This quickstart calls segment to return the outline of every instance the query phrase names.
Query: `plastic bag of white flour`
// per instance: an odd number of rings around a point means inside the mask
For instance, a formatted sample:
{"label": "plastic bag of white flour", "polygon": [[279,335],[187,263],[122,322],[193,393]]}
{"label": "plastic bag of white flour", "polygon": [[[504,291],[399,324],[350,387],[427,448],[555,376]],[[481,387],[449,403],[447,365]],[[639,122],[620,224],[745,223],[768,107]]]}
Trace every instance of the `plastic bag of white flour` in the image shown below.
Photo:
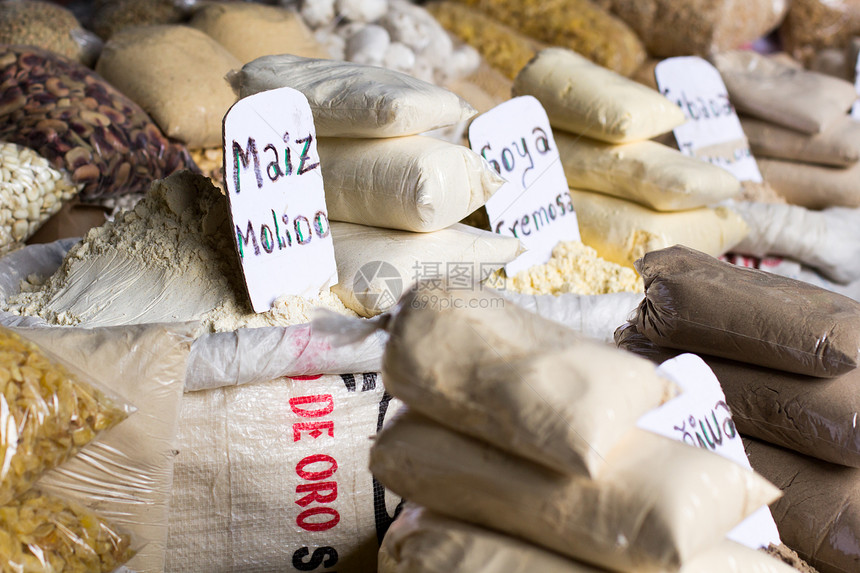
{"label": "plastic bag of white flour", "polygon": [[683,155],[680,151],[653,141],[644,141],[620,145],[607,144],[559,132],[555,137],[567,181],[570,187],[601,192],[639,203],[656,211],[675,211],[708,206],[737,195],[740,190],[740,182],[728,171],[695,158]]}
{"label": "plastic bag of white flour", "polygon": [[351,375],[276,379],[262,383],[186,393],[183,401],[171,504],[166,570],[178,572],[323,571],[375,572],[378,546],[401,502],[374,479],[367,467],[371,440],[386,418],[398,410],[398,403],[387,394],[377,373]]}
{"label": "plastic bag of white flour", "polygon": [[537,98],[546,110],[552,127],[573,133],[612,143],[623,143],[649,139],[669,131],[686,121],[680,108],[658,92],[594,63],[574,52],[563,48],[547,48],[539,53],[514,79],[513,96],[531,95]]}
{"label": "plastic bag of white flour", "polygon": [[440,288],[428,282],[420,282],[399,301],[386,328],[390,334],[383,358],[383,372],[388,390],[413,409],[439,423],[565,474],[594,476],[605,470],[604,462],[611,449],[644,413],[674,396],[675,388],[670,382],[658,376],[652,363],[586,338],[562,326],[524,310],[493,293],[483,290]]}
{"label": "plastic bag of white flour", "polygon": [[458,222],[480,207],[503,185],[504,181],[482,157],[468,148],[431,137],[412,136],[398,138],[364,139],[320,138],[318,145],[329,219],[334,220],[416,232],[437,231]]}
{"label": "plastic bag of white flour", "polygon": [[114,34],[106,44],[96,66],[97,72],[145,110],[169,137],[182,141],[190,147],[199,148],[222,145],[222,118],[237,99],[224,75],[242,64],[225,48],[204,33],[191,27],[178,25],[131,27]]}
{"label": "plastic bag of white flour", "polygon": [[365,137],[374,138],[412,135],[464,121],[477,114],[473,107],[453,92],[400,72],[384,68],[341,61],[304,58],[286,54],[257,58],[229,78],[240,97],[280,87],[290,87],[303,93],[308,99],[314,118],[317,135],[321,137]]}
{"label": "plastic bag of white flour", "polygon": [[732,207],[747,223],[751,233],[733,248],[733,252],[762,258],[769,255],[784,256],[814,268],[836,282],[847,284],[860,279],[860,209],[839,207],[833,207],[819,211],[813,211],[800,206],[746,202],[737,202]]}
{"label": "plastic bag of white flour", "polygon": [[411,501],[448,516],[495,529],[574,558],[617,571],[676,572],[695,555],[716,545],[731,528],[759,507],[778,498],[778,490],[756,474],[714,453],[639,430],[632,430],[607,458],[608,471],[597,480],[562,475],[445,428],[408,411],[390,422],[376,440],[370,455],[371,471],[385,485]]}
{"label": "plastic bag of white flour", "polygon": [[820,133],[811,135],[750,117],[740,117],[744,132],[748,139],[751,150],[757,158],[765,157],[841,167],[848,167],[860,160],[860,122],[846,115],[836,121]]}
{"label": "plastic bag of white flour", "polygon": [[758,162],[763,178],[781,196],[789,203],[813,209],[825,209],[829,207],[860,207],[860,161],[846,168],[762,158]]}
{"label": "plastic bag of white flour", "polygon": [[822,74],[805,70],[756,53],[750,50],[736,50],[715,55],[713,60],[727,87],[732,104],[741,112],[809,134],[820,133],[844,116],[857,98],[855,88],[850,82]]}
{"label": "plastic bag of white flour", "polygon": [[520,240],[459,224],[431,233],[414,233],[332,221],[331,226],[339,283],[331,289],[348,307],[364,317],[377,315],[391,307],[412,283],[420,279],[441,280],[451,276],[456,283],[470,288],[473,283],[484,279],[521,253]]}
{"label": "plastic bag of white flour", "polygon": [[192,329],[190,325],[143,325],[97,329],[63,328],[17,329],[19,335],[39,345],[104,386],[130,400],[136,409],[127,419],[90,444],[61,466],[43,475],[37,484],[39,490],[73,501],[96,512],[112,525],[132,534],[137,551],[125,567],[139,573],[159,573],[163,571],[167,538],[168,515],[181,400]]}
{"label": "plastic bag of white flour", "polygon": [[[407,504],[384,538],[379,555],[379,573],[601,573],[606,571],[561,556],[555,553],[511,537],[448,518],[412,504]],[[797,573],[795,569],[763,553],[729,541],[724,541],[714,548],[700,553],[681,568],[680,573]]]}
{"label": "plastic bag of white flour", "polygon": [[648,252],[679,244],[686,245],[715,256],[729,252],[748,232],[747,225],[739,215],[727,207],[703,208],[667,213],[657,212],[632,202],[599,193],[570,189],[570,196],[575,208],[583,242],[597,250],[601,257],[615,263],[632,267],[635,261]]}

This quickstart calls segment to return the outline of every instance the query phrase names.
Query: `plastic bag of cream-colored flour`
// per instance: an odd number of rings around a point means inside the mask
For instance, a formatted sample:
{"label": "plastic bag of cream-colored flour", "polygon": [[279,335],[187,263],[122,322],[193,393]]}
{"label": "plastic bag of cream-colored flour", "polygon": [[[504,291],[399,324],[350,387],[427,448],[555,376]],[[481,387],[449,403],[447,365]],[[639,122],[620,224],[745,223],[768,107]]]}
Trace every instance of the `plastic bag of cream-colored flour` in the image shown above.
{"label": "plastic bag of cream-colored flour", "polygon": [[370,455],[370,469],[384,485],[411,501],[448,516],[495,529],[573,558],[618,571],[676,572],[695,555],[716,545],[731,528],[759,507],[778,498],[778,490],[755,473],[713,453],[634,428],[607,456],[607,472],[596,480],[581,476],[566,476],[447,429],[410,411],[391,421],[377,438]]}
{"label": "plastic bag of cream-colored flour", "polygon": [[860,122],[846,115],[827,127],[823,132],[811,135],[750,117],[742,117],[741,121],[744,132],[748,139],[751,151],[758,158],[765,157],[841,167],[848,167],[860,161]]}
{"label": "plastic bag of cream-colored flour", "polygon": [[674,395],[674,385],[658,376],[651,363],[582,336],[562,326],[524,310],[496,294],[477,289],[439,288],[429,282],[420,282],[400,299],[386,328],[390,334],[383,358],[383,372],[388,390],[414,410],[446,426],[563,473],[594,476],[603,471],[607,454],[629,429],[634,427],[639,417]]}
{"label": "plastic bag of cream-colored flour", "polygon": [[656,344],[693,352],[704,353],[767,367],[819,377],[834,377],[856,368],[860,362],[860,302],[806,283],[754,269],[736,266],[687,247],[677,245],[647,254],[635,264],[645,283],[645,296],[634,321],[639,331]]}
{"label": "plastic bag of cream-colored flour", "polygon": [[[601,573],[605,570],[563,557],[555,553],[511,537],[448,518],[412,504],[407,504],[384,538],[379,555],[379,573]],[[697,555],[681,568],[680,573],[796,573],[795,569],[763,553],[730,541],[723,541],[715,547]]]}
{"label": "plastic bag of cream-colored flour", "polygon": [[437,231],[458,222],[483,205],[504,182],[482,157],[466,147],[426,136],[413,136],[400,138],[364,139],[320,138],[318,146],[329,218],[334,220],[416,232]]}
{"label": "plastic bag of cream-colored flour", "polygon": [[465,121],[476,114],[475,109],[453,92],[400,72],[384,68],[341,61],[305,58],[288,54],[260,57],[244,66],[229,78],[240,97],[280,87],[291,87],[303,93],[309,102],[318,136],[379,138],[412,135]]}
{"label": "plastic bag of cream-colored flour", "polygon": [[[855,369],[833,379],[824,379],[767,368],[706,355],[701,356],[717,377],[724,392],[733,422],[740,433],[833,463],[860,468],[860,430],[854,422],[860,415],[860,396],[856,390],[860,385],[860,369]],[[658,364],[677,356],[681,351],[657,346],[637,331],[635,325],[627,324],[616,330],[616,343],[618,347],[649,359]]]}
{"label": "plastic bag of cream-colored flour", "polygon": [[726,170],[697,159],[683,155],[680,151],[653,141],[644,141],[619,145],[607,144],[559,132],[555,137],[568,185],[575,188],[597,191],[635,202],[658,211],[678,211],[708,206],[737,195],[740,190],[740,182]]}
{"label": "plastic bag of cream-colored flour", "polygon": [[714,62],[726,85],[733,105],[741,112],[809,134],[820,133],[844,116],[858,96],[850,82],[784,63],[748,50],[737,50],[714,55]]}
{"label": "plastic bag of cream-colored flour", "polygon": [[603,259],[633,268],[635,261],[647,253],[677,244],[686,245],[714,256],[719,256],[731,250],[748,232],[748,227],[742,218],[728,207],[703,208],[665,213],[657,212],[635,203],[600,193],[571,189],[569,193],[576,211],[583,243],[595,249]]}
{"label": "plastic bag of cream-colored flour", "polygon": [[164,570],[165,548],[167,543],[168,511],[171,494],[179,415],[193,324],[177,323],[169,325],[140,325],[94,329],[72,328],[17,329],[22,336],[43,346],[99,383],[128,399],[137,408],[127,419],[86,447],[61,466],[44,474],[36,485],[39,490],[74,502],[97,513],[113,525],[131,534],[136,553],[125,566],[138,573],[159,573]]}
{"label": "plastic bag of cream-colored flour", "polygon": [[513,96],[531,95],[537,98],[546,110],[552,127],[573,133],[612,143],[623,143],[649,139],[670,131],[686,120],[679,107],[658,92],[591,62],[573,51],[560,48],[547,48],[539,53],[514,79]]}
{"label": "plastic bag of cream-colored flour", "polygon": [[825,209],[829,207],[860,207],[860,161],[847,168],[825,166],[764,158],[757,161],[764,179],[773,189],[789,203],[806,207],[810,209]]}
{"label": "plastic bag of cream-colored flour", "polygon": [[814,268],[832,280],[842,284],[847,284],[860,279],[860,209],[855,208],[833,207],[819,211],[810,210],[800,206],[780,204],[745,202],[738,202],[732,205],[733,210],[743,217],[751,232],[732,249],[733,252],[762,258],[769,255],[784,256]]}
{"label": "plastic bag of cream-colored flour", "polygon": [[392,520],[401,499],[385,491],[367,469],[371,440],[386,419],[399,409],[399,402],[385,391],[378,373],[274,379],[267,382],[186,393],[183,400],[171,504],[166,571],[184,572],[306,571],[313,562],[318,570],[375,573],[378,545]]}
{"label": "plastic bag of cream-colored flour", "polygon": [[484,279],[522,252],[519,240],[457,223],[445,229],[430,233],[414,233],[332,221],[331,226],[337,270],[341,282],[330,289],[341,298],[346,306],[364,317],[380,314],[393,305],[409,285],[420,279],[442,279],[453,275],[466,286]]}

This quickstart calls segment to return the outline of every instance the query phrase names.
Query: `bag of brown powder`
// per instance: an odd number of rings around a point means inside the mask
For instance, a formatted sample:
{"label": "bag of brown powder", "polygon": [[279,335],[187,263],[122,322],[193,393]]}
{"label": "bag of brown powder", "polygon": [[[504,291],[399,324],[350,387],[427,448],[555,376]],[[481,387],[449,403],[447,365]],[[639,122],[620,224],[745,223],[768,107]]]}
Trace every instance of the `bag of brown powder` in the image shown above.
{"label": "bag of brown powder", "polygon": [[[853,422],[860,414],[860,401],[856,390],[860,385],[860,370],[856,369],[832,379],[824,379],[781,371],[706,355],[701,355],[720,382],[736,428],[743,434],[836,464],[860,468],[860,431]],[[649,359],[658,364],[677,356],[681,351],[657,346],[637,331],[635,325],[627,324],[616,329],[615,340],[618,347]]]}
{"label": "bag of brown powder", "polygon": [[825,209],[829,207],[860,207],[860,162],[845,168],[761,158],[757,161],[764,180],[781,196],[789,203],[813,209]]}
{"label": "bag of brown powder", "polygon": [[738,48],[766,35],[780,23],[789,5],[787,0],[606,0],[615,14],[633,28],[645,44],[649,54],[659,57],[685,56],[694,55],[707,56],[715,52]]}
{"label": "bag of brown powder", "polygon": [[[407,504],[384,538],[379,555],[379,573],[534,573],[600,573],[606,571],[570,559],[514,538],[445,517],[413,504]],[[680,573],[796,573],[795,569],[763,553],[729,541],[724,541],[712,549],[702,552],[681,568]]]}
{"label": "bag of brown powder", "polygon": [[778,527],[781,539],[821,573],[854,573],[860,569],[860,551],[856,545],[860,535],[860,470],[833,465],[754,440],[745,440],[746,453],[753,468],[782,490],[784,496],[771,505],[771,511]]}
{"label": "bag of brown powder", "polygon": [[573,51],[560,48],[548,48],[541,51],[515,78],[512,92],[514,96],[531,95],[538,99],[546,111],[552,127],[610,143],[624,143],[649,139],[669,131],[686,121],[680,108],[658,92],[592,62]]}
{"label": "bag of brown powder", "polygon": [[437,231],[456,223],[483,205],[505,182],[481,156],[466,147],[426,136],[408,136],[397,138],[365,139],[319,138],[318,147],[329,219],[333,220],[417,232]]}
{"label": "bag of brown powder", "polygon": [[411,411],[392,420],[377,438],[370,455],[370,469],[386,487],[414,502],[439,513],[500,531],[585,562],[619,571],[677,571],[698,553],[715,546],[732,527],[763,504],[775,500],[776,489],[756,474],[716,454],[634,428],[607,456],[607,472],[596,481],[586,477],[562,475],[435,424]]}
{"label": "bag of brown powder", "polygon": [[416,411],[444,425],[522,457],[566,474],[595,476],[603,470],[606,455],[645,412],[656,407],[674,394],[674,385],[657,375],[652,364],[614,349],[525,310],[486,290],[436,287],[427,281],[419,283],[399,300],[387,327],[389,338],[383,357],[383,372],[388,390]]}
{"label": "bag of brown powder", "polygon": [[821,133],[810,135],[750,117],[742,116],[741,121],[743,129],[749,141],[752,153],[758,158],[765,157],[841,167],[848,167],[860,160],[860,123],[847,115],[839,119],[829,126]]}
{"label": "bag of brown powder", "polygon": [[801,374],[822,377],[834,377],[856,368],[860,362],[860,302],[806,283],[758,270],[736,266],[685,246],[676,246],[649,253],[635,264],[645,284],[645,297],[633,321],[639,331],[657,345],[699,353],[703,353]]}
{"label": "bag of brown powder", "polygon": [[737,195],[740,190],[740,182],[728,171],[695,158],[686,156],[677,150],[653,141],[643,141],[619,145],[614,145],[558,132],[555,137],[568,185],[575,188],[597,191],[635,202],[658,211],[677,211],[708,206]]}
{"label": "bag of brown powder", "polygon": [[240,2],[215,2],[204,5],[194,13],[189,25],[207,34],[223,46],[243,64],[247,63],[259,57],[277,54],[294,54],[299,56],[315,58],[329,58],[329,54],[315,38],[310,28],[306,25],[297,12],[274,6]]}
{"label": "bag of brown powder", "polygon": [[128,28],[113,35],[106,44],[96,66],[97,72],[142,107],[168,136],[179,140],[194,148],[201,148],[222,145],[222,118],[237,99],[225,77],[229,71],[241,67],[241,62],[213,39],[197,29],[180,25],[160,25]]}
{"label": "bag of brown powder", "polygon": [[748,227],[741,217],[728,207],[703,208],[665,213],[658,212],[632,202],[599,193],[570,189],[569,193],[576,212],[583,243],[595,249],[601,257],[609,261],[632,268],[635,261],[647,253],[677,244],[683,244],[715,256],[725,254],[748,233]]}
{"label": "bag of brown powder", "polygon": [[793,129],[810,134],[820,133],[844,116],[857,98],[853,84],[847,81],[807,70],[761,55],[749,50],[736,50],[715,55],[713,61],[724,81],[733,105],[741,112]]}

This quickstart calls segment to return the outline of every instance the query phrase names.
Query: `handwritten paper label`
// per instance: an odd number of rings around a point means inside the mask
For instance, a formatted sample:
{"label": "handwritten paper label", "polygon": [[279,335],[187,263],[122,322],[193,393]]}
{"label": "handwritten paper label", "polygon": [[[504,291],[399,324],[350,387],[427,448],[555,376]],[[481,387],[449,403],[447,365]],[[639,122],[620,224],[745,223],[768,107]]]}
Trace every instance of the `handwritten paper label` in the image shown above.
{"label": "handwritten paper label", "polygon": [[852,108],[851,114],[854,119],[860,120],[860,53],[858,55],[855,66],[855,90],[858,95],[858,100],[856,100]]}
{"label": "handwritten paper label", "polygon": [[537,99],[531,96],[521,96],[507,101],[476,118],[469,128],[469,139],[472,150],[482,155],[507,182],[485,203],[492,230],[500,234],[518,237],[527,251],[505,266],[509,277],[536,264],[545,263],[550,257],[552,249],[560,241],[580,239],[576,215],[569,195],[567,183],[546,113]]}
{"label": "handwritten paper label", "polygon": [[304,95],[290,88],[280,88],[256,94],[240,100],[230,108],[223,121],[225,182],[230,206],[235,245],[242,264],[246,285],[254,312],[268,311],[276,299],[287,294],[311,296],[320,290],[337,283],[337,274],[316,144],[316,136],[310,107]]}
{"label": "handwritten paper label", "polygon": [[[683,354],[660,365],[657,370],[662,376],[678,385],[682,393],[662,406],[645,414],[637,423],[640,428],[698,447],[710,450],[751,470],[740,436],[735,427],[719,381],[704,361],[694,354]],[[771,543],[780,544],[778,531],[768,507],[763,506],[731,531],[727,537],[752,548],[766,547]]]}
{"label": "handwritten paper label", "polygon": [[762,178],[735,110],[730,101],[727,89],[717,69],[701,57],[672,57],[662,61],[656,66],[655,75],[660,92],[680,107],[688,120],[673,131],[681,152],[689,156],[696,157],[728,170],[741,181],[762,182]]}

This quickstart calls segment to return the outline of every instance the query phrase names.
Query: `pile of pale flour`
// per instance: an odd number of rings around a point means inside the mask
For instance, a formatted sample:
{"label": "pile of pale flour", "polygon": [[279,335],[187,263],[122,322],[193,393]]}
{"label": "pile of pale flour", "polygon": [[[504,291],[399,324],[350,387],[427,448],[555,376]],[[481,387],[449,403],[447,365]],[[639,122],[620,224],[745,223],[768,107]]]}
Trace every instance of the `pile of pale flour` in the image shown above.
{"label": "pile of pale flour", "polygon": [[242,279],[240,264],[232,241],[227,199],[204,177],[186,171],[155,182],[146,197],[131,210],[117,215],[115,220],[89,231],[81,243],[72,248],[58,271],[45,281],[32,276],[23,284],[21,293],[7,300],[8,311],[16,314],[41,317],[53,324],[91,327],[139,323],[199,320],[208,331],[227,331],[242,327],[281,326],[310,322],[312,311],[321,307],[354,316],[333,293],[326,291],[313,300],[298,296],[284,296],[269,312],[257,314],[252,311]]}

